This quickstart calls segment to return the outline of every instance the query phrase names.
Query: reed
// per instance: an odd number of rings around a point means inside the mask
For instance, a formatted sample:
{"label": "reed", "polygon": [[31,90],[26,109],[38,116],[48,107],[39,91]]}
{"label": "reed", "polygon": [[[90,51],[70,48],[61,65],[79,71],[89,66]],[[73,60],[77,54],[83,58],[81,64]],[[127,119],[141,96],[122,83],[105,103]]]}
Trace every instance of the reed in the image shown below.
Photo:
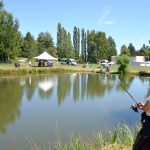
{"label": "reed", "polygon": [[48,145],[43,147],[41,147],[37,144],[34,141],[31,137],[29,138],[26,137],[28,141],[31,145],[31,149],[34,150],[131,150],[135,138],[140,128],[140,126],[138,125],[134,126],[134,128],[129,127],[128,125],[124,123],[124,124],[119,123],[116,128],[113,129],[103,134],[99,132],[94,132],[84,137],[80,135],[75,136],[74,134],[70,134],[68,137],[67,143],[62,140],[63,139],[59,133],[58,134],[58,129],[57,132],[56,137],[56,141],[53,143],[48,142]]}

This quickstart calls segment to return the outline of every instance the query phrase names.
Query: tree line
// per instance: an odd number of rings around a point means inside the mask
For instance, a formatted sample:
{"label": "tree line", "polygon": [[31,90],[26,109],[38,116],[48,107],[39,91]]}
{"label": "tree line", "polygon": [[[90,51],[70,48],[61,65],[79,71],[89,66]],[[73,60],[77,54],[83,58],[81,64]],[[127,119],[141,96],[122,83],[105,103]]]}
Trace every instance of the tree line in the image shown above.
{"label": "tree line", "polygon": [[[15,19],[12,14],[8,12],[4,9],[4,5],[2,1],[0,1],[0,61],[7,62],[11,60],[15,60],[18,57],[24,57],[30,59],[39,54],[45,51],[49,52],[53,56],[60,58],[74,58],[82,62],[88,62],[95,63],[99,60],[106,59],[110,60],[112,56],[116,56],[117,52],[115,40],[110,36],[108,38],[105,32],[92,30],[87,30],[83,28],[81,29],[75,26],[73,29],[72,37],[70,32],[68,32],[59,22],[57,28],[57,41],[55,46],[52,35],[48,32],[40,32],[36,40],[32,34],[28,31],[24,37],[19,30],[19,21]],[[131,42],[128,47],[126,45],[122,45],[120,52],[120,54],[125,54],[129,56],[144,55],[149,59],[150,55],[150,50],[149,46],[143,45],[140,50],[136,50]]]}

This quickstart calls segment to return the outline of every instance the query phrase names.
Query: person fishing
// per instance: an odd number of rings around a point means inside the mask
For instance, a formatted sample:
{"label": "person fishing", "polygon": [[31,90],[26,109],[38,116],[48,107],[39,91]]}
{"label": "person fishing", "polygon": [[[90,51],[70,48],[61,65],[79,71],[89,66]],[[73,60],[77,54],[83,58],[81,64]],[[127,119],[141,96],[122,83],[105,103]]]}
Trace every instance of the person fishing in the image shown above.
{"label": "person fishing", "polygon": [[[143,111],[141,115],[141,119],[142,127],[137,136],[133,145],[132,150],[150,150],[150,95],[147,99],[146,97],[146,103],[144,104],[140,102],[137,102],[134,98],[124,86],[121,86],[131,98],[135,103],[137,105],[133,105],[130,107],[133,111],[134,109],[134,112],[138,112],[138,109],[141,109]],[[119,83],[119,82],[117,79],[116,81]]]}
{"label": "person fishing", "polygon": [[137,136],[133,145],[133,150],[150,150],[150,95],[147,99],[146,97],[146,102],[145,104],[141,103],[142,102],[137,103],[137,107],[143,111],[141,115],[141,119],[142,127]]}

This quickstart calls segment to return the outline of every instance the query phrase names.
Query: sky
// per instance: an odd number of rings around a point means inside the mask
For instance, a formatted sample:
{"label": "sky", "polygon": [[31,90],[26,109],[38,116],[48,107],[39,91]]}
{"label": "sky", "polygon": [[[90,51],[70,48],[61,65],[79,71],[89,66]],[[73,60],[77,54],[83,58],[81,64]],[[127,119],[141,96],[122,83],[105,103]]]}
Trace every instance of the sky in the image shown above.
{"label": "sky", "polygon": [[57,26],[59,21],[63,27],[72,35],[74,26],[76,26],[81,29],[83,28],[87,30],[87,29],[105,32],[107,37],[111,36],[115,41],[118,53],[120,53],[121,46],[125,44],[127,47],[131,42],[138,51],[144,44],[149,45],[148,40],[150,40],[150,0],[23,0],[25,1],[17,0],[3,0],[5,10],[13,14],[14,18],[19,20],[20,27],[19,29],[24,37],[28,31],[37,39],[39,32],[49,32],[52,36],[56,45],[57,31]]}

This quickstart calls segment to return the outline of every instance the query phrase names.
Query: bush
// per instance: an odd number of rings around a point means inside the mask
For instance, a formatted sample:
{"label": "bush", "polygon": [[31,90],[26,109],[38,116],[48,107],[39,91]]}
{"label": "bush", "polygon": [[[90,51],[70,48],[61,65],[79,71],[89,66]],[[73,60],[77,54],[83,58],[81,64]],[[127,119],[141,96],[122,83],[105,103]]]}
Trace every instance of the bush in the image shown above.
{"label": "bush", "polygon": [[128,73],[128,67],[127,69],[129,62],[129,57],[126,55],[124,54],[120,56],[119,57],[117,61],[117,64],[119,64],[118,73],[123,75]]}

